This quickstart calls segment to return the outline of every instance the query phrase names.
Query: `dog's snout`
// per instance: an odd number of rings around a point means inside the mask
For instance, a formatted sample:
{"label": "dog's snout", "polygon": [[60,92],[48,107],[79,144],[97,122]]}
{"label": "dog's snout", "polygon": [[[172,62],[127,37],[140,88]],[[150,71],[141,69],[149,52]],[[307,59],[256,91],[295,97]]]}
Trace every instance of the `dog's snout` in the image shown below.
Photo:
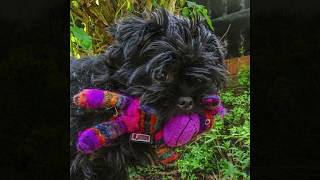
{"label": "dog's snout", "polygon": [[193,101],[192,97],[180,97],[178,100],[177,106],[182,109],[185,110],[191,110],[193,107]]}

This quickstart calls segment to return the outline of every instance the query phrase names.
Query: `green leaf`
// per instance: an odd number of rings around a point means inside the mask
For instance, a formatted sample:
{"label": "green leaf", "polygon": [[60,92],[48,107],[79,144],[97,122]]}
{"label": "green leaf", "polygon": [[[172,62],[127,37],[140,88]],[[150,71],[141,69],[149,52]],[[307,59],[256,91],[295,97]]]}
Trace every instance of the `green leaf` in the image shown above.
{"label": "green leaf", "polygon": [[207,16],[208,14],[208,10],[206,8],[202,8],[204,9],[201,9],[201,11],[203,15],[203,16]]}
{"label": "green leaf", "polygon": [[184,7],[182,10],[182,15],[188,17],[190,15],[188,7]]}
{"label": "green leaf", "polygon": [[158,8],[158,5],[157,0],[152,0],[152,4],[153,8]]}
{"label": "green leaf", "polygon": [[166,2],[166,0],[160,0],[160,4],[161,6],[165,6]]}
{"label": "green leaf", "polygon": [[77,1],[71,1],[73,7],[74,6],[75,8],[79,8],[79,5]]}
{"label": "green leaf", "polygon": [[127,9],[130,13],[131,12],[133,8],[131,3],[130,0],[125,1],[127,2]]}
{"label": "green leaf", "polygon": [[74,26],[72,27],[70,27],[71,32],[74,36],[75,38],[79,40],[79,44],[78,45],[82,47],[85,50],[90,50],[92,47],[92,40],[91,36],[90,36],[82,29],[78,27]]}

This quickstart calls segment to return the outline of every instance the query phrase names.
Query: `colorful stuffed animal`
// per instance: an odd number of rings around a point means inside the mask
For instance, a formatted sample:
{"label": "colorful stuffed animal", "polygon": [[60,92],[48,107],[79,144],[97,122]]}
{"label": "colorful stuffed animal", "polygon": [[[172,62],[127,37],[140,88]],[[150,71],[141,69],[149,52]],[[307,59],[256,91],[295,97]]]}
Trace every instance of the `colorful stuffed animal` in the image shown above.
{"label": "colorful stuffed animal", "polygon": [[157,154],[160,160],[163,164],[167,164],[176,160],[178,156],[173,150],[173,148],[184,145],[191,141],[194,137],[206,131],[212,127],[215,121],[214,115],[220,114],[223,117],[225,110],[221,103],[219,96],[215,95],[207,96],[202,99],[202,103],[207,107],[205,111],[201,113],[196,113],[177,115],[171,117],[162,127],[154,114],[150,112],[150,108],[141,106],[139,101],[137,98],[125,96],[114,92],[96,89],[85,89],[74,97],[74,103],[78,106],[88,110],[93,109],[115,108],[121,112],[111,119],[98,124],[79,133],[77,144],[77,149],[85,154],[89,154],[100,149],[100,148],[109,146],[120,136],[124,134],[131,134],[131,140],[135,141],[139,141],[152,144],[156,149]]}

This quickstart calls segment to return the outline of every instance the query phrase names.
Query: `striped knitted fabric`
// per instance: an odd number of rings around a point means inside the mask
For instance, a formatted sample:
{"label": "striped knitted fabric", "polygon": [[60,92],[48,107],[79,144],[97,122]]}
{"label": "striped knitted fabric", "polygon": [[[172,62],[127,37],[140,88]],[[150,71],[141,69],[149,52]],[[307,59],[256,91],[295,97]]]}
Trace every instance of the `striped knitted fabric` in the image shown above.
{"label": "striped knitted fabric", "polygon": [[85,109],[97,109],[108,108],[112,108],[117,107],[115,108],[123,109],[129,104],[132,99],[128,97],[114,92],[101,90],[97,89],[86,89],[82,91],[79,94],[74,97],[74,103],[79,106]]}
{"label": "striped knitted fabric", "polygon": [[160,146],[156,148],[156,153],[159,160],[163,165],[168,165],[173,163],[177,160],[179,156],[177,152],[172,148],[167,147],[167,146],[163,144],[161,145]]}
{"label": "striped knitted fabric", "polygon": [[113,140],[114,140],[121,135],[126,133],[127,131],[125,125],[120,121],[116,120],[114,121],[109,121],[101,123],[91,128],[89,128],[84,131],[79,133],[79,138],[77,144],[77,149],[82,152],[86,154],[89,154],[101,148],[101,147],[111,145]]}

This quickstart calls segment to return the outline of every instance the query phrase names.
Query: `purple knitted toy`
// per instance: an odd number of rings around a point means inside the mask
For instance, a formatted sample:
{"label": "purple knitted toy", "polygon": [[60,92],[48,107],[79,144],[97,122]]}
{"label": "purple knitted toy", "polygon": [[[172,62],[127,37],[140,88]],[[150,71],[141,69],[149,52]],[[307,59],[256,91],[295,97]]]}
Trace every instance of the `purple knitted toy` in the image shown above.
{"label": "purple knitted toy", "polygon": [[[222,116],[224,115],[224,109],[221,104],[219,96],[214,95],[203,98],[203,104],[205,104],[207,108],[203,113],[197,113],[181,115],[177,115],[170,118],[162,128],[154,115],[144,111],[146,108],[142,108],[138,99],[118,94],[113,92],[95,89],[85,89],[74,97],[74,103],[79,106],[86,109],[119,108],[121,111],[119,115],[112,120],[107,121],[85,130],[79,133],[79,137],[77,143],[78,150],[86,154],[89,154],[105,146],[111,145],[113,141],[123,134],[134,133],[142,134],[146,137],[152,137],[144,141],[146,141],[160,147],[164,145],[171,148],[181,146],[187,144],[192,138],[209,129],[214,125],[214,116],[218,114]],[[168,162],[168,160],[163,160],[164,162]],[[174,160],[177,158],[170,158]]]}
{"label": "purple knitted toy", "polygon": [[182,115],[174,117],[167,123],[165,124],[163,132],[163,136],[165,144],[170,147],[175,147],[183,145],[187,143],[191,140],[194,135],[198,134],[198,133],[200,129],[200,120],[198,115],[196,114],[193,114],[189,115]]}

